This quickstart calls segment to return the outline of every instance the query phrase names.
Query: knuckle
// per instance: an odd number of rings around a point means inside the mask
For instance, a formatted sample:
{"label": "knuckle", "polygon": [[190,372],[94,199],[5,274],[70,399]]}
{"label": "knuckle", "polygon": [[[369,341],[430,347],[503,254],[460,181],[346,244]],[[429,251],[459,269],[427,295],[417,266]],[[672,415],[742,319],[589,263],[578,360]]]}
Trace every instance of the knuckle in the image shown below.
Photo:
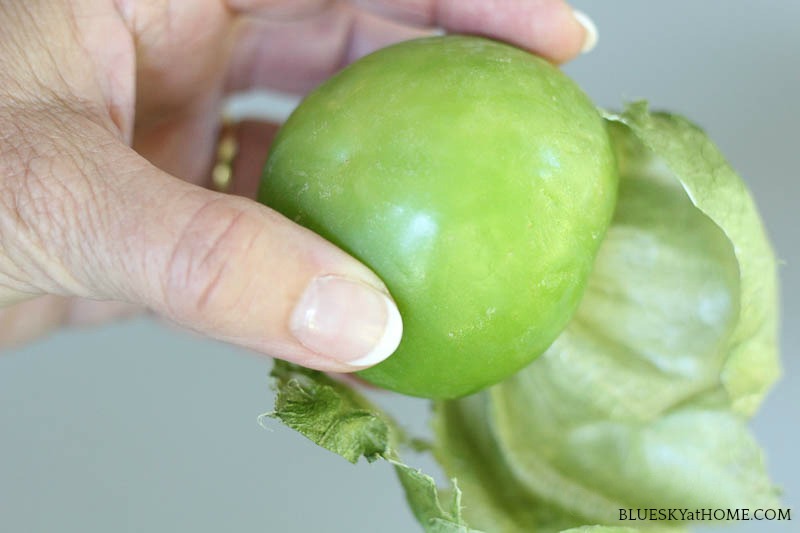
{"label": "knuckle", "polygon": [[259,259],[251,251],[266,234],[264,221],[245,205],[237,205],[227,199],[213,199],[204,203],[189,218],[174,247],[166,265],[163,300],[167,303],[167,313],[180,321],[206,327],[219,327],[236,319],[236,310],[248,304],[247,299],[252,292],[250,288],[257,273],[255,262]]}

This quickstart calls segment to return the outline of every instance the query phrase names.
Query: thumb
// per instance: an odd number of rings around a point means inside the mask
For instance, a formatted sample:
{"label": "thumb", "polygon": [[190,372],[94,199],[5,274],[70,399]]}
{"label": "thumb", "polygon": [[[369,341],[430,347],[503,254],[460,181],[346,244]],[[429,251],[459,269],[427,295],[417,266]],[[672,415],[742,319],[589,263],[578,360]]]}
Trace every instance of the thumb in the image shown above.
{"label": "thumb", "polygon": [[[0,284],[0,302],[18,299],[19,294],[52,293],[142,303],[171,320],[199,332],[305,366],[327,371],[348,372],[371,366],[390,356],[399,343],[402,331],[401,317],[385,286],[368,268],[317,235],[264,206],[243,198],[220,194],[187,183],[162,172],[119,141],[91,130],[102,129],[88,121],[82,125],[71,123],[68,129],[80,138],[52,146],[5,168],[18,169],[0,176],[14,197],[0,205],[1,232],[13,236],[11,248],[0,250],[0,278],[19,280],[16,284]],[[31,151],[28,146],[12,153],[23,154]]]}

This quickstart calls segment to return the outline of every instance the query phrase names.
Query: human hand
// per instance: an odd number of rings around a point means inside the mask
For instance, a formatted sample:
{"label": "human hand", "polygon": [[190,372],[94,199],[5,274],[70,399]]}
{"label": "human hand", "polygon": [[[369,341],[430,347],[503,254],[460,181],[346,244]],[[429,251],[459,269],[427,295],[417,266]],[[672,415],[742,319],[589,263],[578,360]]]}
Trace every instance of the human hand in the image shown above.
{"label": "human hand", "polygon": [[[559,62],[571,59],[594,40],[561,0],[364,0],[346,3],[321,0],[202,0],[186,2],[118,0],[18,1],[0,3],[0,308],[0,344],[15,344],[61,325],[97,322],[144,308],[201,333],[317,369],[344,372],[362,369],[390,355],[399,341],[402,329],[397,311],[381,281],[366,267],[314,234],[247,198],[206,190],[216,149],[221,103],[231,92],[264,87],[303,93],[357,57],[390,43],[430,33],[434,27],[504,39]],[[243,183],[255,183],[259,170],[242,162],[236,173]],[[240,144],[265,150],[262,130],[254,129]]]}

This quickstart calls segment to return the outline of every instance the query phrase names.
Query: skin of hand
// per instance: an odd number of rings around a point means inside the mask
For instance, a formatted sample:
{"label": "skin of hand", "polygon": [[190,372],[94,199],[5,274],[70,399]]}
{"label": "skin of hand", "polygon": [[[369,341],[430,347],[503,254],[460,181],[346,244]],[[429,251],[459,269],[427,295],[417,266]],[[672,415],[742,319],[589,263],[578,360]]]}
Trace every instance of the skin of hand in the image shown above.
{"label": "skin of hand", "polygon": [[346,373],[378,363],[395,349],[402,333],[401,320],[383,283],[369,269],[318,236],[246,197],[253,195],[273,126],[246,124],[240,130],[241,157],[236,162],[237,196],[207,190],[220,126],[220,106],[228,94],[262,87],[303,94],[355,58],[394,42],[428,34],[441,27],[450,32],[480,34],[507,41],[561,63],[577,55],[595,36],[562,0],[365,0],[348,2],[319,0],[198,0],[191,2],[160,0],[11,0],[0,3],[0,318],[0,346],[14,345],[64,325],[91,324],[148,309],[185,328],[312,368]]}

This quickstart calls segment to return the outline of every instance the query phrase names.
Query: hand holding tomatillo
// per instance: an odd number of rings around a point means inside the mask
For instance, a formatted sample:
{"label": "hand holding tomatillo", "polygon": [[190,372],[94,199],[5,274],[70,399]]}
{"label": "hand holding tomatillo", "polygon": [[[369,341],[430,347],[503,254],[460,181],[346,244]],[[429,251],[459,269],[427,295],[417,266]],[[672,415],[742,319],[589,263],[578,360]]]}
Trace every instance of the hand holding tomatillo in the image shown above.
{"label": "hand holding tomatillo", "polygon": [[242,0],[185,2],[117,0],[79,0],[48,2],[4,1],[0,7],[0,300],[0,342],[10,345],[62,324],[99,321],[142,306],[193,330],[316,369],[352,372],[389,356],[402,333],[396,309],[382,282],[366,267],[318,236],[254,201],[205,190],[213,163],[221,102],[232,91],[266,87],[303,93],[353,59],[392,42],[426,34],[438,26],[454,32],[480,33],[509,41],[560,62],[571,58],[595,39],[563,1],[483,0],[396,1],[380,0],[353,2]]}

